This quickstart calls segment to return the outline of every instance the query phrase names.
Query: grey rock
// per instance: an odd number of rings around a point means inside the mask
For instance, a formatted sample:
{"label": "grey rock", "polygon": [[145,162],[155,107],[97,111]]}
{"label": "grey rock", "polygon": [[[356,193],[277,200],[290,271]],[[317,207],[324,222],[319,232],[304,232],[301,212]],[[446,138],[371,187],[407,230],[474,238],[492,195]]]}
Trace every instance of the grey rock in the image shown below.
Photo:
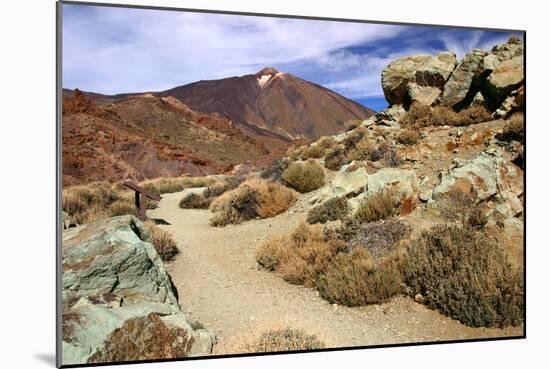
{"label": "grey rock", "polygon": [[484,86],[485,96],[490,96],[491,100],[498,105],[514,90],[520,87],[519,86],[523,84],[524,78],[524,72],[523,63],[524,65],[523,55],[520,55],[508,60],[503,61],[488,77]]}
{"label": "grey rock", "polygon": [[[62,280],[63,292],[63,324],[67,333],[63,338],[63,364],[84,364],[104,343],[111,333],[129,319],[146,316],[151,313],[157,313],[165,319],[175,322],[193,337],[193,345],[200,345],[195,349],[190,347],[190,353],[213,344],[212,339],[205,338],[204,334],[194,330],[179,305],[176,290],[172,283],[163,263],[152,244],[148,242],[148,236],[141,221],[132,216],[119,216],[69,229],[63,233],[63,276]],[[210,353],[203,350],[202,354]]]}
{"label": "grey rock", "polygon": [[386,99],[391,105],[398,104],[403,104],[407,91],[407,87],[409,83],[413,82],[420,86],[429,86],[441,88],[455,67],[456,57],[453,53],[447,52],[442,52],[435,56],[425,55],[414,55],[398,59],[389,64],[382,72],[382,86]]}
{"label": "grey rock", "polygon": [[430,106],[434,103],[441,94],[441,90],[439,88],[430,86],[421,86],[415,83],[409,83],[407,87],[407,93],[410,98],[411,103],[418,103],[423,105]]}
{"label": "grey rock", "polygon": [[440,184],[435,187],[432,197],[436,200],[453,189],[457,189],[466,192],[473,192],[476,197],[476,202],[480,202],[489,198],[503,191],[511,191],[517,195],[523,194],[523,173],[521,169],[505,159],[497,149],[491,148],[486,150],[469,162],[453,169],[449,173],[440,175]]}
{"label": "grey rock", "polygon": [[467,53],[454,70],[445,85],[442,95],[440,99],[440,103],[447,106],[454,106],[461,103],[465,99],[469,92],[475,75],[482,60],[487,54],[484,50],[478,49],[473,49]]}

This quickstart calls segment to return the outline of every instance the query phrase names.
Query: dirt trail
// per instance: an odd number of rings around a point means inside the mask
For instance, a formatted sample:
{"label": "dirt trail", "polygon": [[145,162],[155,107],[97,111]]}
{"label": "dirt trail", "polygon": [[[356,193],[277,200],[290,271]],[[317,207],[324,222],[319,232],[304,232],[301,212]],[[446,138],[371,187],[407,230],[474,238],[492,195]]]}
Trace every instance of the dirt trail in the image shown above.
{"label": "dirt trail", "polygon": [[267,322],[287,322],[310,332],[323,334],[329,347],[366,345],[518,335],[522,334],[521,328],[491,329],[478,329],[465,326],[405,297],[397,297],[384,304],[353,308],[330,304],[318,296],[315,290],[289,284],[274,274],[257,268],[254,256],[257,245],[266,239],[291,232],[305,217],[308,201],[314,194],[302,195],[299,200],[289,211],[271,219],[255,220],[222,228],[210,227],[208,220],[209,212],[205,210],[183,210],[178,207],[178,203],[185,193],[194,190],[186,190],[182,192],[163,195],[158,208],[148,212],[149,218],[165,220],[169,225],[160,225],[174,236],[181,252],[167,267],[178,290],[181,307],[192,318],[213,331],[221,342],[243,331]]}

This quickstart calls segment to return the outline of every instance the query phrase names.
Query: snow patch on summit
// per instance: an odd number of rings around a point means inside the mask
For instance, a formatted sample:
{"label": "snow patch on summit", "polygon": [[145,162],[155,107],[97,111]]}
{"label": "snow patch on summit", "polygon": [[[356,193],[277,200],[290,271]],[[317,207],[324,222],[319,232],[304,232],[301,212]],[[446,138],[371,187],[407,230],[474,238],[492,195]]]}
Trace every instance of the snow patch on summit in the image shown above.
{"label": "snow patch on summit", "polygon": [[272,76],[271,74],[265,74],[267,75],[263,75],[258,78],[258,82],[261,87],[263,87],[269,80]]}

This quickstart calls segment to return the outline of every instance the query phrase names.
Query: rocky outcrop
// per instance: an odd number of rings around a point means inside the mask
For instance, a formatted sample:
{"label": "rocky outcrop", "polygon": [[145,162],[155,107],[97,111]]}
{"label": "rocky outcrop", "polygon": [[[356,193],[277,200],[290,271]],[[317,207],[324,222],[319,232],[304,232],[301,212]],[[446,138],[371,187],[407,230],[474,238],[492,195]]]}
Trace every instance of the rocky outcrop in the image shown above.
{"label": "rocky outcrop", "polygon": [[[480,63],[487,54],[488,53],[480,49],[473,49],[465,55],[463,59],[459,62],[457,66],[446,83],[440,100],[440,104],[448,106],[457,106],[466,98],[469,92],[475,75],[478,70]],[[423,104],[425,105],[432,105],[431,104]]]}
{"label": "rocky outcrop", "polygon": [[497,104],[503,101],[508,96],[510,92],[519,88],[523,82],[524,76],[524,71],[523,66],[524,62],[522,54],[520,55],[508,60],[503,61],[488,77],[484,88],[487,95]]}
{"label": "rocky outcrop", "polygon": [[[142,333],[135,331],[135,325],[147,326],[147,331],[154,335],[156,331],[174,339],[164,343],[175,348],[171,351],[164,351],[166,355],[154,358],[169,358],[176,354],[185,356],[210,353],[214,340],[213,336],[205,330],[195,330],[179,306],[177,292],[160,258],[152,244],[148,242],[148,236],[141,222],[133,216],[120,216],[72,228],[63,233],[63,364],[67,365],[109,360],[115,357],[119,360],[137,360],[149,358],[149,350],[158,350],[158,347],[136,344],[135,350],[123,350],[112,342],[122,339],[120,331],[134,331],[134,336]],[[146,319],[151,313],[156,318]]]}
{"label": "rocky outcrop", "polygon": [[440,184],[435,187],[433,191],[433,199],[436,200],[453,190],[458,190],[474,196],[477,203],[487,200],[500,194],[501,198],[503,193],[511,192],[517,197],[523,193],[523,173],[521,169],[505,159],[503,154],[494,149],[489,149],[480,154],[472,160],[451,170],[448,174],[442,175]]}
{"label": "rocky outcrop", "polygon": [[[511,105],[514,99],[506,100],[512,96],[516,96],[518,91],[524,83],[524,48],[523,41],[517,37],[513,36],[505,44],[497,45],[491,50],[471,49],[457,64],[455,55],[449,52],[442,52],[435,56],[423,55],[412,55],[395,60],[384,69],[381,76],[384,94],[391,107],[402,106],[407,109],[413,103],[429,106],[442,105],[452,107],[455,111],[471,106],[482,106],[487,108],[492,112],[500,110],[494,117],[498,117],[508,113],[507,106]],[[379,118],[375,123],[386,122]]]}
{"label": "rocky outcrop", "polygon": [[435,56],[423,55],[418,55],[410,56],[398,59],[387,66],[382,72],[382,86],[386,99],[391,105],[404,103],[409,83],[414,83],[419,86],[426,86],[435,87],[441,89],[454,69],[456,60],[456,56],[452,53],[448,52],[442,52]]}

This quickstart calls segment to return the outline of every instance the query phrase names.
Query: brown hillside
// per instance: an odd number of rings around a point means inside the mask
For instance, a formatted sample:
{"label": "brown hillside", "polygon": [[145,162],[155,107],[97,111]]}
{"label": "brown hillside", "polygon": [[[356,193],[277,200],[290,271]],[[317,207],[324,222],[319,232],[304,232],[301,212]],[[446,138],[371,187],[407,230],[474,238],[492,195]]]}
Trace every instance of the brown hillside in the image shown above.
{"label": "brown hillside", "polygon": [[373,115],[373,111],[334,92],[313,83],[301,79],[291,74],[279,72],[273,68],[265,68],[258,73],[216,80],[200,81],[158,93],[159,96],[173,96],[184,102],[193,110],[210,113],[218,113],[231,119],[242,127],[254,126],[291,140],[300,139],[316,139],[323,135],[335,134],[344,130],[346,122],[350,120],[363,120]]}

